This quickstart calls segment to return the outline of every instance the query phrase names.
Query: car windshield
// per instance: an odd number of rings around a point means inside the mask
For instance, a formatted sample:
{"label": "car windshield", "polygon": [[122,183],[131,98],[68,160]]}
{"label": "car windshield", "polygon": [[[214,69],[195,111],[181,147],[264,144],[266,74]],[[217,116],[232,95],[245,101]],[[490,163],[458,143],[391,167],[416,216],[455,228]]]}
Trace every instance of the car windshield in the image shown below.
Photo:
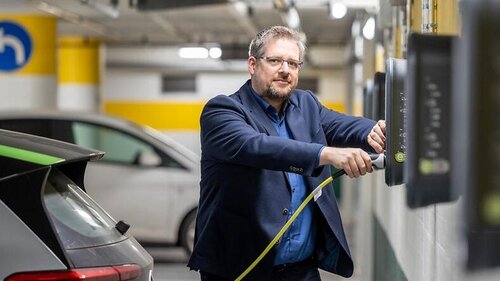
{"label": "car windshield", "polygon": [[74,249],[78,248],[98,246],[117,242],[126,238],[119,233],[115,228],[116,222],[103,210],[84,192],[72,181],[56,168],[53,168],[48,178],[44,191],[43,197],[46,209],[65,249]]}

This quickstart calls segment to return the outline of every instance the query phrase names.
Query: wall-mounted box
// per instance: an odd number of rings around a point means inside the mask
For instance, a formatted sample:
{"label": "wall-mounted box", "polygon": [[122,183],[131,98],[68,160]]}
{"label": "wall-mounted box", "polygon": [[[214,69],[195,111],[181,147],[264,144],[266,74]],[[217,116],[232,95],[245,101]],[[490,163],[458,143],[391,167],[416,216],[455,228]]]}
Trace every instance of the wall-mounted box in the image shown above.
{"label": "wall-mounted box", "polygon": [[403,183],[403,169],[406,156],[406,134],[404,126],[406,119],[406,106],[407,100],[405,90],[406,60],[390,58],[386,62],[385,100],[386,118],[386,158],[385,181],[388,186],[398,185]]}
{"label": "wall-mounted box", "polygon": [[408,102],[407,107],[407,122],[406,126],[407,140],[407,154],[405,166],[405,181],[407,189],[407,203],[409,207],[414,208],[441,202],[447,202],[455,199],[452,193],[450,182],[451,168],[450,152],[452,81],[452,49],[454,37],[412,33],[409,38],[408,53],[407,61],[408,65],[408,72],[406,81]]}
{"label": "wall-mounted box", "polygon": [[477,270],[490,267],[500,267],[500,104],[500,1],[496,0],[480,1],[472,0],[468,1],[464,0],[462,9],[463,13],[463,35],[461,39],[455,60],[461,63],[460,67],[455,67],[456,73],[454,81],[453,117],[452,136],[452,186],[457,189],[457,193],[464,193],[465,236],[467,245],[463,247],[466,251],[466,269],[471,270]]}

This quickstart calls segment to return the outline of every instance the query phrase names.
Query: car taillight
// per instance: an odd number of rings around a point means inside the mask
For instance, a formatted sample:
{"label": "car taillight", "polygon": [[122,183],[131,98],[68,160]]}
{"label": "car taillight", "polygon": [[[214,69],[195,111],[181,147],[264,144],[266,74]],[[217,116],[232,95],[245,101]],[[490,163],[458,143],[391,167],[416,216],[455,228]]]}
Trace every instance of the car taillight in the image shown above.
{"label": "car taillight", "polygon": [[74,269],[63,271],[49,271],[27,272],[16,273],[6,278],[5,281],[83,281],[123,281],[135,279],[140,276],[141,270],[140,266],[132,264],[106,267],[84,268]]}

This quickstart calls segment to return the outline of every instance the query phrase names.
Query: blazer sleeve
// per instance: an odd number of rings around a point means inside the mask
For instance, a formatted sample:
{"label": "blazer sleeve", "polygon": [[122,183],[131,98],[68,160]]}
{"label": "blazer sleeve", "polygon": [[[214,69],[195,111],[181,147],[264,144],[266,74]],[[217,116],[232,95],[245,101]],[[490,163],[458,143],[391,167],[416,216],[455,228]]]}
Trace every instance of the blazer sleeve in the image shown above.
{"label": "blazer sleeve", "polygon": [[202,159],[266,169],[291,172],[307,175],[311,175],[318,164],[317,156],[323,145],[316,143],[307,143],[266,134],[250,115],[248,111],[239,103],[230,97],[221,95],[212,99],[205,105],[200,119],[201,131]]}
{"label": "blazer sleeve", "polygon": [[376,123],[374,120],[369,119],[362,117],[358,117],[344,114],[334,111],[323,106],[312,93],[310,93],[316,102],[319,109],[322,128],[324,132],[329,146],[342,147],[357,147],[369,152],[375,152],[375,150],[368,144],[367,139],[369,133]]}

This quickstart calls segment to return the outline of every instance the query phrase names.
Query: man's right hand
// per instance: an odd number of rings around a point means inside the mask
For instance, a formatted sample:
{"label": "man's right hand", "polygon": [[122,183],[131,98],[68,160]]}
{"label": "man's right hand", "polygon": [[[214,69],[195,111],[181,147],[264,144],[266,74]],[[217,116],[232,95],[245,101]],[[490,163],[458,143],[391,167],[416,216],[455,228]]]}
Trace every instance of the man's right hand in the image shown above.
{"label": "man's right hand", "polygon": [[349,177],[354,178],[364,175],[368,172],[372,172],[372,166],[371,159],[368,153],[361,149],[355,148],[346,148],[328,147],[324,147],[320,155],[320,165],[331,165],[338,169],[343,169]]}

